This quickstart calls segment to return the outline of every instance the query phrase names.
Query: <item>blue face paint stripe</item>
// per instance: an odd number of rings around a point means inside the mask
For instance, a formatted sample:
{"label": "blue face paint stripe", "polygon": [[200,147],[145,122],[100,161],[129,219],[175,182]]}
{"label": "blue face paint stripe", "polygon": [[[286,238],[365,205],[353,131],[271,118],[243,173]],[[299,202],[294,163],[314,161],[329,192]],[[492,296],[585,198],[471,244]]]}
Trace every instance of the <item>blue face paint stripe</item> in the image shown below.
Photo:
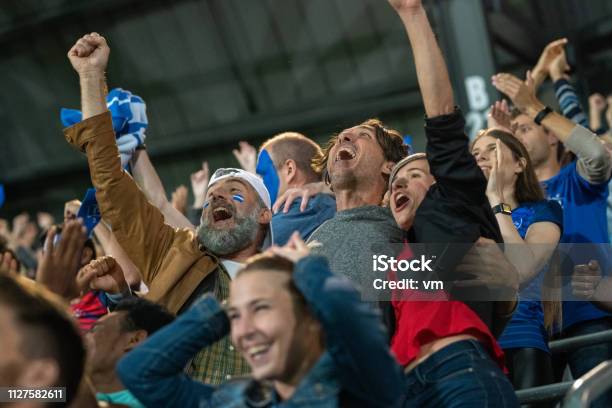
{"label": "blue face paint stripe", "polygon": [[204,210],[205,208],[209,207],[210,203],[209,201],[206,201],[203,205]]}
{"label": "blue face paint stripe", "polygon": [[232,197],[235,201],[242,202],[240,203],[244,202],[244,197],[240,195],[236,194],[237,195],[232,195]]}

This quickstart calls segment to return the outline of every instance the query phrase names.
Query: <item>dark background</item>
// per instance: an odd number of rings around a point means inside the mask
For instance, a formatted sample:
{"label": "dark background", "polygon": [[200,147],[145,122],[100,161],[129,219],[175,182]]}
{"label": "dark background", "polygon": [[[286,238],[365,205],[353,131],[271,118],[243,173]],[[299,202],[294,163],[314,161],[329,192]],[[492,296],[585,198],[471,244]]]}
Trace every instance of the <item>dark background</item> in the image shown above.
{"label": "dark background", "polygon": [[[79,107],[78,80],[65,55],[78,37],[94,30],[106,36],[112,50],[107,79],[110,87],[124,87],[146,100],[149,123],[146,144],[169,195],[178,184],[189,184],[189,175],[208,159],[212,170],[220,166],[238,166],[230,151],[243,139],[256,145],[280,131],[298,130],[322,142],[332,133],[370,117],[378,117],[412,137],[417,150],[423,149],[423,113],[410,50],[401,22],[385,0],[82,0],[0,0],[0,183],[4,183],[8,200],[0,212],[0,217],[10,217],[21,211],[46,210],[58,216],[67,200],[81,197],[90,183],[85,160],[62,139],[59,107]],[[466,93],[465,78],[476,75],[487,81],[492,73],[503,70],[521,74],[536,62],[542,48],[550,41],[566,35],[570,40],[569,56],[578,75],[576,84],[584,101],[591,91],[612,92],[612,0],[442,0],[425,2],[448,61],[457,98],[464,111],[482,119],[484,110],[473,107]],[[488,104],[500,96],[488,85]],[[552,102],[549,84],[543,90],[544,98]]]}

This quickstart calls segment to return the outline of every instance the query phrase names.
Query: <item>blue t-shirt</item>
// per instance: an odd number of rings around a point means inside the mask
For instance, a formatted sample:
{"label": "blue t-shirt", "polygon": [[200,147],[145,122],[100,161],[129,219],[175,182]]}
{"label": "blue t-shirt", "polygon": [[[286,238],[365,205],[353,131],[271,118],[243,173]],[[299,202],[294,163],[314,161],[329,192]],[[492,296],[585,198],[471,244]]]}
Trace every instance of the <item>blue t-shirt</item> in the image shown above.
{"label": "blue t-shirt", "polygon": [[131,408],[145,408],[145,406],[139,402],[129,390],[123,390],[118,392],[110,393],[96,393],[96,398],[98,401],[102,401],[114,404],[119,404],[124,405]]}
{"label": "blue t-shirt", "polygon": [[300,213],[301,198],[294,201],[286,214],[281,211],[273,215],[272,224],[274,244],[279,245],[285,245],[294,231],[299,231],[303,240],[307,240],[313,231],[318,228],[321,224],[334,216],[336,212],[336,203],[334,197],[328,194],[318,194],[310,198],[305,210]]}
{"label": "blue t-shirt", "polygon": [[[592,259],[597,259],[602,267],[604,275],[608,269],[609,245],[608,229],[606,219],[606,203],[608,195],[608,182],[592,185],[578,174],[575,160],[561,169],[557,175],[543,182],[547,194],[550,199],[559,202],[563,209],[563,220],[564,230],[561,240],[560,251],[568,255],[569,260],[562,263],[563,285],[563,329],[580,322],[601,318],[610,315],[593,306],[590,302],[574,300],[571,289],[571,278],[574,264],[586,264]],[[584,244],[573,246],[566,244]]]}
{"label": "blue t-shirt", "polygon": [[[546,268],[543,268],[533,280],[521,291],[519,304],[510,321],[507,325],[499,340],[499,344],[503,349],[516,348],[536,348],[548,352],[547,335],[544,325],[544,318],[542,304],[540,300],[541,287]],[[538,222],[551,222],[559,226],[563,232],[563,213],[560,205],[554,201],[544,200],[537,202],[529,202],[523,203],[512,211],[512,220],[521,238],[525,239],[529,227]]]}

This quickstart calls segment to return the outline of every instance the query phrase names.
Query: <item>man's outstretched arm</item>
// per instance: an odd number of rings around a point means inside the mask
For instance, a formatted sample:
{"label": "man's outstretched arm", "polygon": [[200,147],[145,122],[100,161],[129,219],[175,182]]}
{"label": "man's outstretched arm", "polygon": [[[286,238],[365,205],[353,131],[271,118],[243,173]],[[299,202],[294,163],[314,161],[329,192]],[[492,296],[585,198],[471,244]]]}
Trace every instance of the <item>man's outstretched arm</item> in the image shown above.
{"label": "man's outstretched arm", "polygon": [[84,36],[78,40],[68,53],[68,57],[73,67],[78,74],[80,81],[82,112],[82,119],[85,120],[92,117],[108,111],[105,99],[107,91],[105,80],[105,70],[108,63],[110,51],[105,39],[97,33],[92,33]]}
{"label": "man's outstretched arm", "polygon": [[454,100],[453,93],[446,64],[433,32],[421,0],[388,0],[401,18],[409,38],[413,53],[419,85],[425,109],[426,114],[429,118],[454,113]]}
{"label": "man's outstretched arm", "polygon": [[132,169],[134,179],[137,184],[151,203],[160,209],[168,225],[178,228],[186,228],[194,230],[195,226],[190,222],[188,218],[179,211],[173,207],[167,198],[165,189],[160,178],[151,161],[146,150],[140,150],[136,152],[132,161],[133,165]]}
{"label": "man's outstretched arm", "polygon": [[141,272],[145,282],[149,284],[159,270],[163,257],[170,246],[174,237],[173,229],[165,224],[163,216],[157,208],[150,204],[129,175],[122,170],[110,115],[107,110],[105,100],[106,86],[104,76],[110,50],[104,38],[96,33],[92,33],[80,38],[68,53],[68,58],[80,78],[83,121],[65,130],[67,140],[87,155],[92,182],[97,191],[96,196],[103,218],[110,224],[117,240]]}

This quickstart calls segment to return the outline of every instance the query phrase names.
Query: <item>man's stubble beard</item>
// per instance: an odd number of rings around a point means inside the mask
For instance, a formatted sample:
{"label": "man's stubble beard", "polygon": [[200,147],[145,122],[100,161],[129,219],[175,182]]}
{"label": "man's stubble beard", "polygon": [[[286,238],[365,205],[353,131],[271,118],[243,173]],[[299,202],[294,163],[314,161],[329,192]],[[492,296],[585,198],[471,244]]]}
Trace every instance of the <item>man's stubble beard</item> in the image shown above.
{"label": "man's stubble beard", "polygon": [[354,191],[358,189],[359,185],[359,180],[356,174],[352,171],[350,172],[343,172],[339,174],[333,175],[333,177],[330,173],[330,184],[334,192],[345,191]]}

